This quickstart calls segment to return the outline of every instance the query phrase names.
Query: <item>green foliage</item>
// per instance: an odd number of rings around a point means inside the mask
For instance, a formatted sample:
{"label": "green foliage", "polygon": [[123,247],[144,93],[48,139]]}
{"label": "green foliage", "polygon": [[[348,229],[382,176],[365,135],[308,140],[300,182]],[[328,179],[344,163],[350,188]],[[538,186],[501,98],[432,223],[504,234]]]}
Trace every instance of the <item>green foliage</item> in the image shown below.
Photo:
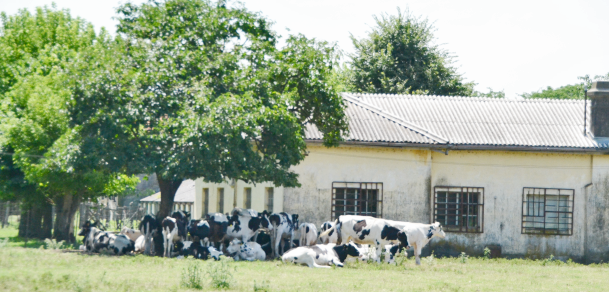
{"label": "green foliage", "polygon": [[215,261],[209,264],[207,273],[211,279],[211,286],[216,289],[229,289],[233,283],[233,276],[232,272],[236,271],[236,267],[231,271],[230,265],[228,264],[229,260],[224,258],[219,261]]}
{"label": "green foliage", "polygon": [[48,238],[44,240],[46,250],[47,249],[57,250],[65,248],[64,243],[66,241],[62,241],[64,240],[58,242],[54,239],[50,239]]}
{"label": "green foliage", "polygon": [[256,280],[254,280],[253,291],[271,292],[270,285],[270,281],[268,280],[263,280],[257,283]]}
{"label": "green foliage", "polygon": [[496,98],[505,98],[505,93],[503,90],[499,91],[495,91],[491,88],[487,88],[488,90],[488,92],[473,91],[471,95],[473,97],[477,97]]}
{"label": "green foliage", "polygon": [[128,173],[157,173],[159,179],[179,182],[183,179],[204,177],[207,181],[218,182],[231,178],[252,182],[273,181],[276,185],[297,186],[297,175],[289,168],[305,158],[304,126],[313,123],[324,134],[326,146],[337,145],[347,128],[342,99],[331,85],[332,66],[336,63],[334,48],[326,43],[308,39],[303,36],[289,36],[283,49],[276,48],[276,34],[270,29],[268,20],[236,4],[203,0],[171,0],[162,2],[152,1],[139,5],[128,3],[118,8],[119,36],[114,40],[108,39],[100,40],[88,51],[85,58],[71,69],[71,76],[78,76],[70,87],[75,94],[69,109],[73,124],[83,138],[82,152],[87,154],[89,165],[100,164],[112,172],[124,171]]}
{"label": "green foliage", "polygon": [[8,244],[9,238],[6,238],[2,239],[4,240],[0,239],[0,248],[3,248],[8,246]]}
{"label": "green foliage", "polygon": [[434,26],[426,19],[413,16],[407,10],[404,14],[399,8],[397,15],[383,15],[375,17],[376,25],[365,39],[358,39],[351,37],[356,52],[351,55],[350,72],[342,72],[348,75],[349,87],[358,92],[375,93],[449,95],[468,96],[473,92],[473,83],[465,83],[462,77],[452,65],[452,58],[449,54],[434,43]]}
{"label": "green foliage", "polygon": [[195,289],[199,290],[203,289],[202,280],[202,271],[198,264],[194,263],[191,264],[182,271],[181,286],[182,287],[190,289]]}
{"label": "green foliage", "polygon": [[491,250],[487,247],[484,248],[484,253],[483,258],[487,260],[489,260],[491,257]]}
{"label": "green foliage", "polygon": [[555,88],[548,86],[547,88],[540,91],[528,93],[523,93],[521,96],[526,99],[537,99],[541,98],[550,99],[584,99],[585,95],[584,93],[584,89],[590,89],[592,82],[596,80],[609,80],[609,73],[605,75],[596,75],[593,79],[588,75],[578,77],[582,82],[582,83],[570,85],[566,85],[561,87]]}
{"label": "green foliage", "polygon": [[464,252],[463,252],[459,255],[459,259],[462,264],[468,263],[467,262],[467,260],[469,256]]}

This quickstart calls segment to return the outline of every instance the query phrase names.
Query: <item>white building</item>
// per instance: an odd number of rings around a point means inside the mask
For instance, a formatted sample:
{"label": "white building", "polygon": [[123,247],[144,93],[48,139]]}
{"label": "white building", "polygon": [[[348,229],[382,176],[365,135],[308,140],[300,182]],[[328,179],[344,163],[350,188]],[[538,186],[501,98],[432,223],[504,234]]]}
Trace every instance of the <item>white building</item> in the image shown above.
{"label": "white building", "polygon": [[538,257],[556,256],[584,261],[609,261],[609,91],[609,82],[595,82],[586,109],[583,100],[516,100],[456,97],[392,95],[344,94],[350,125],[350,134],[339,148],[326,148],[321,145],[321,134],[311,125],[306,130],[309,154],[303,162],[292,169],[299,174],[300,188],[281,188],[268,184],[249,185],[239,181],[222,184],[209,184],[200,179],[195,181],[196,194],[194,208],[196,216],[206,212],[229,212],[232,207],[250,207],[259,211],[266,209],[299,214],[302,222],[313,222],[318,225],[342,214],[362,214],[391,219],[415,222],[441,222],[448,234],[446,240],[436,241],[430,247],[438,254],[480,254],[487,245],[500,245],[503,255]]}

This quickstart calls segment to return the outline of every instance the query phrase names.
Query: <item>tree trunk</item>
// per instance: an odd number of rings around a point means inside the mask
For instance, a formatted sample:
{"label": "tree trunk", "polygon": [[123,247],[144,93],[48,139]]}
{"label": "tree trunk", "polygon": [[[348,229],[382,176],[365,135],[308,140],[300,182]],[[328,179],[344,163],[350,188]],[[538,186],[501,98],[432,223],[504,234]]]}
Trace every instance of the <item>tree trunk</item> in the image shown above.
{"label": "tree trunk", "polygon": [[26,205],[27,204],[22,204],[21,208],[21,212],[18,230],[18,237],[25,238],[26,234],[26,230],[28,221],[29,209]]}
{"label": "tree trunk", "polygon": [[40,238],[42,239],[51,238],[52,234],[53,221],[52,212],[52,205],[46,202],[45,202],[42,207],[42,219],[43,219]]}
{"label": "tree trunk", "polygon": [[161,194],[161,200],[159,208],[159,212],[157,214],[157,220],[159,224],[159,229],[156,235],[153,239],[154,241],[155,253],[158,257],[163,255],[163,239],[161,227],[160,225],[163,219],[170,215],[173,207],[175,195],[178,189],[182,182],[182,180],[168,180],[161,177],[161,175],[157,174],[157,178]]}
{"label": "tree trunk", "polygon": [[42,215],[40,206],[36,205],[32,203],[22,204],[21,217],[19,227],[18,236],[24,238],[39,238],[41,230],[42,222]]}
{"label": "tree trunk", "polygon": [[77,195],[68,194],[58,200],[54,230],[54,237],[57,241],[64,240],[70,243],[75,243],[74,228],[74,216],[80,204],[81,196]]}

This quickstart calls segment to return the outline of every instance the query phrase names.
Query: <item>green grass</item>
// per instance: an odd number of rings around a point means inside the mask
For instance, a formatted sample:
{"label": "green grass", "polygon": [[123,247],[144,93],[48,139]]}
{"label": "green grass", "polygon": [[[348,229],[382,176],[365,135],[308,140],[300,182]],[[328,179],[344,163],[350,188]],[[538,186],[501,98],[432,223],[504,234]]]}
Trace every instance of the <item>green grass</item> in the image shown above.
{"label": "green grass", "polygon": [[[462,258],[422,259],[422,266],[416,266],[413,259],[409,258],[402,266],[395,266],[371,264],[349,264],[344,268],[322,269],[312,269],[303,266],[285,265],[278,261],[264,262],[227,262],[228,269],[232,275],[229,291],[264,291],[484,291],[606,291],[609,286],[609,264],[585,265],[546,260],[499,259],[487,260],[480,258],[468,257],[464,264]],[[15,246],[0,248],[0,291],[179,291],[189,290],[181,284],[185,270],[192,269],[192,265],[197,265],[201,272],[203,291],[212,289],[210,271],[218,268],[218,263],[189,259],[165,259],[140,255],[116,257],[65,252]],[[8,233],[0,228],[0,238]]]}

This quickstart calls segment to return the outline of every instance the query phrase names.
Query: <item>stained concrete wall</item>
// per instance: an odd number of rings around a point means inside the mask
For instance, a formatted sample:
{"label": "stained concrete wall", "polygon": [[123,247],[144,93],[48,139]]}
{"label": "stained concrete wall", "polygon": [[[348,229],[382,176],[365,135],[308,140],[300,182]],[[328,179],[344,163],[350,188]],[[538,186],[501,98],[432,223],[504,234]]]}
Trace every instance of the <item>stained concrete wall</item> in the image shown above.
{"label": "stained concrete wall", "polygon": [[346,181],[351,182],[383,182],[383,218],[421,222],[429,221],[429,187],[431,152],[427,150],[408,150],[396,148],[366,147],[350,147],[328,148],[311,145],[307,148],[310,153],[302,163],[292,168],[299,174],[300,188],[286,188],[284,192],[284,208],[286,212],[299,214],[300,222],[312,222],[319,226],[322,222],[330,220],[331,214],[332,182]]}
{"label": "stained concrete wall", "polygon": [[592,185],[587,188],[586,213],[587,219],[584,228],[587,235],[584,242],[586,247],[586,255],[587,261],[598,261],[602,260],[605,262],[609,261],[609,233],[608,229],[609,225],[609,156],[596,155],[592,157]]}

